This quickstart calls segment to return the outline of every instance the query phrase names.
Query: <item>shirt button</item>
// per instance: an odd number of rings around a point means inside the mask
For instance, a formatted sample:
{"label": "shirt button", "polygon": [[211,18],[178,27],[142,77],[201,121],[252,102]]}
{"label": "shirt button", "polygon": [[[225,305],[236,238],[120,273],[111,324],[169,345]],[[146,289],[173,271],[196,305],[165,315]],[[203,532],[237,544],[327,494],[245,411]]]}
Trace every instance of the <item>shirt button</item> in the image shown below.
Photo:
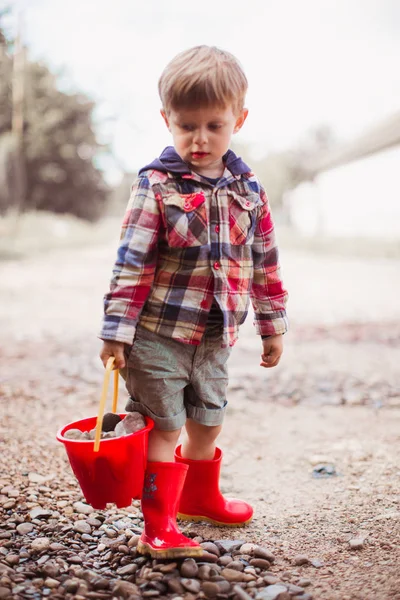
{"label": "shirt button", "polygon": [[250,204],[250,201],[246,201],[245,205],[246,203],[246,206],[250,206],[251,202]]}
{"label": "shirt button", "polygon": [[218,224],[216,227],[215,225],[215,232],[218,234],[220,232],[220,228]]}
{"label": "shirt button", "polygon": [[219,270],[220,268],[220,263],[216,261],[213,266],[214,266],[215,271],[216,270]]}

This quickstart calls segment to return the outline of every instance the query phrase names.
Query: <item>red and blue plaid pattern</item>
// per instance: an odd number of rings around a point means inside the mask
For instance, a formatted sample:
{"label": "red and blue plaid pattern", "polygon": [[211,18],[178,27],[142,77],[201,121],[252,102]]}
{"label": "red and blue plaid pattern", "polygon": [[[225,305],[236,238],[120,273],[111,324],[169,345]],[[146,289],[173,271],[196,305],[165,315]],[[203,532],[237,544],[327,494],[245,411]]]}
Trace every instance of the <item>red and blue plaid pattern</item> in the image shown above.
{"label": "red and blue plaid pattern", "polygon": [[190,344],[199,344],[204,332],[210,307],[215,298],[223,313],[224,325],[223,346],[233,345],[238,337],[238,328],[246,317],[250,298],[254,307],[256,332],[261,335],[271,335],[285,333],[288,327],[285,306],[287,298],[280,276],[274,229],[266,194],[253,174],[234,175],[226,168],[224,174],[215,186],[196,173],[186,174],[165,173],[155,170],[142,171],[134,184],[123,224],[120,245],[109,292],[105,297],[105,312],[100,338],[132,344],[137,322],[150,331]]}

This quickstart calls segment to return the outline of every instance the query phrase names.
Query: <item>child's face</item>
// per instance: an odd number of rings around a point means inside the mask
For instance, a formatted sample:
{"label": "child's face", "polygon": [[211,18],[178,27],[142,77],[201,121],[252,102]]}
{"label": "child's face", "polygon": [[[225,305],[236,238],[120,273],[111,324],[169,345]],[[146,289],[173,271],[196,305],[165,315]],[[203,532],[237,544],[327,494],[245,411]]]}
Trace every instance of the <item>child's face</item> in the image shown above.
{"label": "child's face", "polygon": [[240,130],[248,114],[247,109],[243,109],[240,113],[235,115],[231,105],[224,108],[216,107],[205,107],[201,108],[172,110],[167,114],[162,109],[161,113],[172,135],[175,149],[181,158],[190,165],[192,170],[207,177],[216,178],[222,175],[224,168],[222,158],[229,148],[232,135]]}

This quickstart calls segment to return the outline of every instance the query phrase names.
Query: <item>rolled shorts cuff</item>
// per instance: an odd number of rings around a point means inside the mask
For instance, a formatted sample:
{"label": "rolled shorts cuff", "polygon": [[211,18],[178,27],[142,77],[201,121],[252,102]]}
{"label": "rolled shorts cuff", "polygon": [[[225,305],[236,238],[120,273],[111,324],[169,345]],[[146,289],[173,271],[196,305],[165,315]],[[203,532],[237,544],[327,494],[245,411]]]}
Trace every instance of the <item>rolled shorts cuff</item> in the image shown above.
{"label": "rolled shorts cuff", "polygon": [[165,431],[171,431],[181,429],[184,425],[186,421],[186,411],[184,408],[181,412],[171,416],[163,417],[155,415],[148,407],[130,398],[125,409],[129,412],[136,411],[151,418],[154,422],[157,429]]}
{"label": "rolled shorts cuff", "polygon": [[190,418],[199,423],[203,425],[210,426],[217,426],[222,424],[227,404],[226,400],[223,407],[214,409],[207,409],[202,407],[198,407],[187,403],[186,408],[187,418]]}

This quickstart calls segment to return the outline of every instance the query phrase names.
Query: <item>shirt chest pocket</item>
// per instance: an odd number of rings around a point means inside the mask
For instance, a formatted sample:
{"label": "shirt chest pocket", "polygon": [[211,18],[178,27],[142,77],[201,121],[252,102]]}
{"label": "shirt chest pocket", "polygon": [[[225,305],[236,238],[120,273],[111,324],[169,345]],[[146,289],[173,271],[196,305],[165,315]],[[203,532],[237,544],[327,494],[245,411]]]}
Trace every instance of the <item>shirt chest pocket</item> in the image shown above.
{"label": "shirt chest pocket", "polygon": [[249,193],[243,196],[230,191],[229,193],[229,220],[230,242],[233,245],[239,245],[252,244],[254,237],[254,233],[256,225],[257,209],[261,202],[258,194]]}
{"label": "shirt chest pocket", "polygon": [[166,233],[169,246],[173,247],[184,248],[204,245],[208,244],[208,229],[206,199],[203,193],[181,194],[174,193],[166,197],[163,201],[165,213],[166,229]]}

